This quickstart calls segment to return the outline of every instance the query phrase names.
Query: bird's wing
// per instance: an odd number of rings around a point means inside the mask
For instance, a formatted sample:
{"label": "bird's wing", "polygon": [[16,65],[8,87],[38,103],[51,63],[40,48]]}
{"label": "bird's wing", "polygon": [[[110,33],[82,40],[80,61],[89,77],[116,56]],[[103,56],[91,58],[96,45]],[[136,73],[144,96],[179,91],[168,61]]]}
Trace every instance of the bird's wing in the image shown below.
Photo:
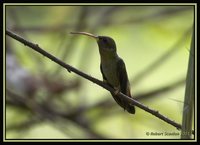
{"label": "bird's wing", "polygon": [[102,69],[102,65],[100,63],[100,68],[103,78],[103,82],[106,82],[107,84],[107,79],[104,74]]}
{"label": "bird's wing", "polygon": [[[120,84],[121,92],[130,97],[131,97],[130,88],[130,86],[126,70],[125,64],[122,59],[119,59],[117,63],[117,70]],[[124,103],[125,102],[121,100],[120,105],[130,113],[133,114],[135,114],[135,109],[134,105],[130,104]]]}
{"label": "bird's wing", "polygon": [[128,78],[125,65],[124,61],[121,59],[120,58],[117,62],[117,71],[119,79],[120,86],[121,90],[121,92],[129,96],[131,96],[130,91],[130,87]]}

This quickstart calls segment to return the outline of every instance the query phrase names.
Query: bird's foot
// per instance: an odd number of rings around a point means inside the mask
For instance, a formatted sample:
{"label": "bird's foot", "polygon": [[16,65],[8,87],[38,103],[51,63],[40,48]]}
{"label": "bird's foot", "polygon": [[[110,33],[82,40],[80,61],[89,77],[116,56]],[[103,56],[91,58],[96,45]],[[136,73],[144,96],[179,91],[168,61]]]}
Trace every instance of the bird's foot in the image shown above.
{"label": "bird's foot", "polygon": [[114,92],[115,95],[118,95],[120,92],[120,86],[116,87],[114,87],[115,91]]}

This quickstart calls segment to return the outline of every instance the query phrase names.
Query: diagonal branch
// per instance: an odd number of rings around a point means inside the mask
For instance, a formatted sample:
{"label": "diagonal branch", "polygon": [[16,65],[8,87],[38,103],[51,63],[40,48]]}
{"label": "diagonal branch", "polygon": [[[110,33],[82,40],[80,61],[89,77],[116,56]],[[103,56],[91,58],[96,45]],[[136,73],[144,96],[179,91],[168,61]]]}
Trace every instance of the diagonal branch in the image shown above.
{"label": "diagonal branch", "polygon": [[[6,30],[6,35],[7,35],[20,42],[43,55],[47,57],[56,63],[63,67],[67,69],[68,71],[73,72],[82,77],[94,83],[111,92],[112,93],[114,93],[115,90],[111,87],[101,81],[86,74],[67,64],[40,48],[38,45],[28,41],[12,32],[8,30]],[[181,129],[182,127],[181,125],[163,115],[158,112],[158,111],[151,109],[144,105],[132,98],[129,98],[129,97],[125,95],[120,92],[118,95],[120,97],[125,100],[125,101],[138,107],[153,115],[167,123],[177,128],[177,129]]]}

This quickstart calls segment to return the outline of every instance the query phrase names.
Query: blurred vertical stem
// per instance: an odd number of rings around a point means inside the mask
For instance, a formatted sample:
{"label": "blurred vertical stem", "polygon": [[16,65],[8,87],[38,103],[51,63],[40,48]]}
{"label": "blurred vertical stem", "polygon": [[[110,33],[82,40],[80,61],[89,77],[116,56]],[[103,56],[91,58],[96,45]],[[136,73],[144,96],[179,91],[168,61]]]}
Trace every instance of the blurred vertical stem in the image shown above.
{"label": "blurred vertical stem", "polygon": [[193,30],[193,32],[191,44],[189,59],[187,74],[186,83],[185,93],[184,104],[183,111],[182,126],[181,139],[189,139],[191,138],[192,130],[192,120],[194,104],[194,46],[195,48],[194,39],[195,39],[194,36],[195,34]]}

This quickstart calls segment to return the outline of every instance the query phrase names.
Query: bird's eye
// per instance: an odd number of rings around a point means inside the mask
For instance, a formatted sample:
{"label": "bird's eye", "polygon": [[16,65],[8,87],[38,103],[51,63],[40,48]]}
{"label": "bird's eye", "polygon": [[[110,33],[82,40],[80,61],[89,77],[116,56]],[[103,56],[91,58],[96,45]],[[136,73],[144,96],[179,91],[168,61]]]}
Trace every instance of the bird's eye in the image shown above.
{"label": "bird's eye", "polygon": [[107,39],[103,39],[103,42],[106,43],[107,43]]}

